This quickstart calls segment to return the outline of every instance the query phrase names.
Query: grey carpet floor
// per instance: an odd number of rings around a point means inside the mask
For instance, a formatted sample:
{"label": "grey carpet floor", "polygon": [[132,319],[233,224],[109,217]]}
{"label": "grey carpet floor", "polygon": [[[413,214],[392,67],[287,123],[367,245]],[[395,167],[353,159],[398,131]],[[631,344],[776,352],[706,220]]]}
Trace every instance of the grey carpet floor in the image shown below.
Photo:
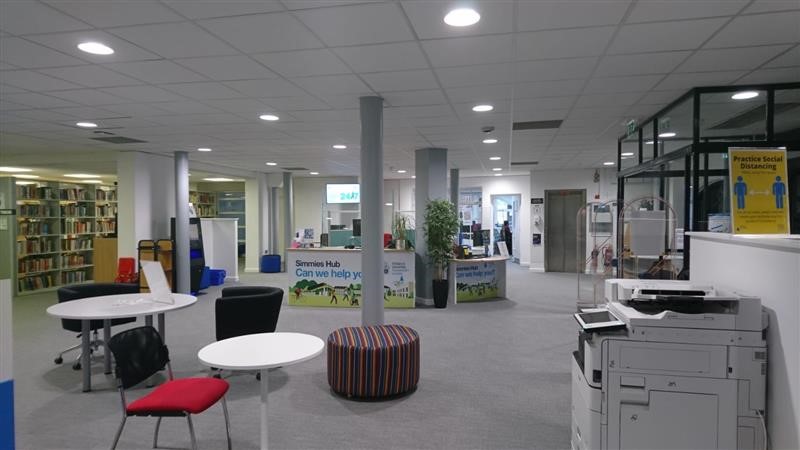
{"label": "grey carpet floor", "polygon": [[[421,378],[417,391],[407,397],[381,402],[353,402],[331,394],[327,384],[324,354],[310,361],[270,372],[269,446],[278,449],[569,449],[570,411],[570,353],[576,346],[576,326],[570,314],[575,310],[575,275],[531,273],[525,268],[509,264],[508,300],[452,305],[445,309],[386,310],[386,322],[405,324],[417,330],[421,337]],[[103,375],[100,362],[93,365],[93,392],[82,394],[80,373],[72,370],[68,361],[59,366],[52,362],[57,351],[78,342],[73,335],[61,329],[59,321],[45,314],[46,307],[55,302],[55,292],[15,298],[14,307],[14,344],[17,449],[108,449],[121,417],[119,397],[111,376]],[[208,289],[193,307],[167,315],[167,340],[176,377],[203,376],[207,373],[196,357],[198,350],[214,339],[213,302],[219,292],[219,287]],[[259,385],[254,376],[243,374],[230,377],[231,388],[228,394],[234,449],[255,449],[259,443]],[[325,338],[336,327],[359,325],[359,309],[296,308],[283,305],[277,331],[299,331]],[[217,405],[195,418],[200,449],[225,449],[224,425],[221,407]],[[129,418],[119,449],[150,448],[155,420],[147,418]],[[185,418],[166,418],[162,424],[159,445],[165,448],[190,448]],[[238,284],[286,286],[284,274],[244,274]],[[145,388],[129,392],[129,399],[144,394]]]}

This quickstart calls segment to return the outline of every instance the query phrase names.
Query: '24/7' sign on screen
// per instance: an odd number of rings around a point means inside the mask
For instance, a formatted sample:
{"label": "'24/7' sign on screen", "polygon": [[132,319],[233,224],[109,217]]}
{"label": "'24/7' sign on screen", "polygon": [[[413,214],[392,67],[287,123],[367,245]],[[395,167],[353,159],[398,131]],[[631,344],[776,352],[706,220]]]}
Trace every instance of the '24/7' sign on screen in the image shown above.
{"label": "'24/7' sign on screen", "polygon": [[326,200],[328,204],[349,203],[360,203],[360,184],[326,184]]}

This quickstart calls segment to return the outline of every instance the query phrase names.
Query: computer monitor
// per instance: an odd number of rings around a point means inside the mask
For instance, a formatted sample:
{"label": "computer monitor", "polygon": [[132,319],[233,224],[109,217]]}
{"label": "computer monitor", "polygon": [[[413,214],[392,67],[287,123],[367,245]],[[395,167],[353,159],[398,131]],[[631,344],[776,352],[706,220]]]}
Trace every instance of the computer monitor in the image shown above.
{"label": "computer monitor", "polygon": [[353,226],[353,237],[360,237],[361,235],[361,219],[354,219],[352,220]]}

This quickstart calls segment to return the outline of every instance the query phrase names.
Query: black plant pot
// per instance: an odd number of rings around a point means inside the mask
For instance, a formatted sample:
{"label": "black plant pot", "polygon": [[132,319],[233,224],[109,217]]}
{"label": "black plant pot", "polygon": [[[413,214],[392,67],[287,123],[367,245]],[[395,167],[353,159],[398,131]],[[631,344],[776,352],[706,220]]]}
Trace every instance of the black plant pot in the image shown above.
{"label": "black plant pot", "polygon": [[434,304],[436,308],[446,308],[447,304],[448,292],[449,284],[447,280],[433,280],[433,294]]}

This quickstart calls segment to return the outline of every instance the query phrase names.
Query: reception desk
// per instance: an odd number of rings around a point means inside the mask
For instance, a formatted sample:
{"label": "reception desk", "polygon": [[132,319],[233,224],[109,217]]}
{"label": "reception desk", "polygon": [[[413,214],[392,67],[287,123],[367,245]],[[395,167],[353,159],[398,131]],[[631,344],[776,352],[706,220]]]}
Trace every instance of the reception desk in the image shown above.
{"label": "reception desk", "polygon": [[457,303],[483,300],[506,297],[506,262],[510,257],[498,256],[464,259],[452,259],[449,266],[448,277],[450,284],[448,292],[448,303]]}
{"label": "reception desk", "polygon": [[[354,308],[361,306],[361,249],[346,249],[342,247],[325,247],[321,248],[311,248],[289,249],[286,264],[288,275],[288,305],[295,306],[337,307]],[[384,249],[384,307],[389,308],[415,308],[415,255],[413,251]]]}

